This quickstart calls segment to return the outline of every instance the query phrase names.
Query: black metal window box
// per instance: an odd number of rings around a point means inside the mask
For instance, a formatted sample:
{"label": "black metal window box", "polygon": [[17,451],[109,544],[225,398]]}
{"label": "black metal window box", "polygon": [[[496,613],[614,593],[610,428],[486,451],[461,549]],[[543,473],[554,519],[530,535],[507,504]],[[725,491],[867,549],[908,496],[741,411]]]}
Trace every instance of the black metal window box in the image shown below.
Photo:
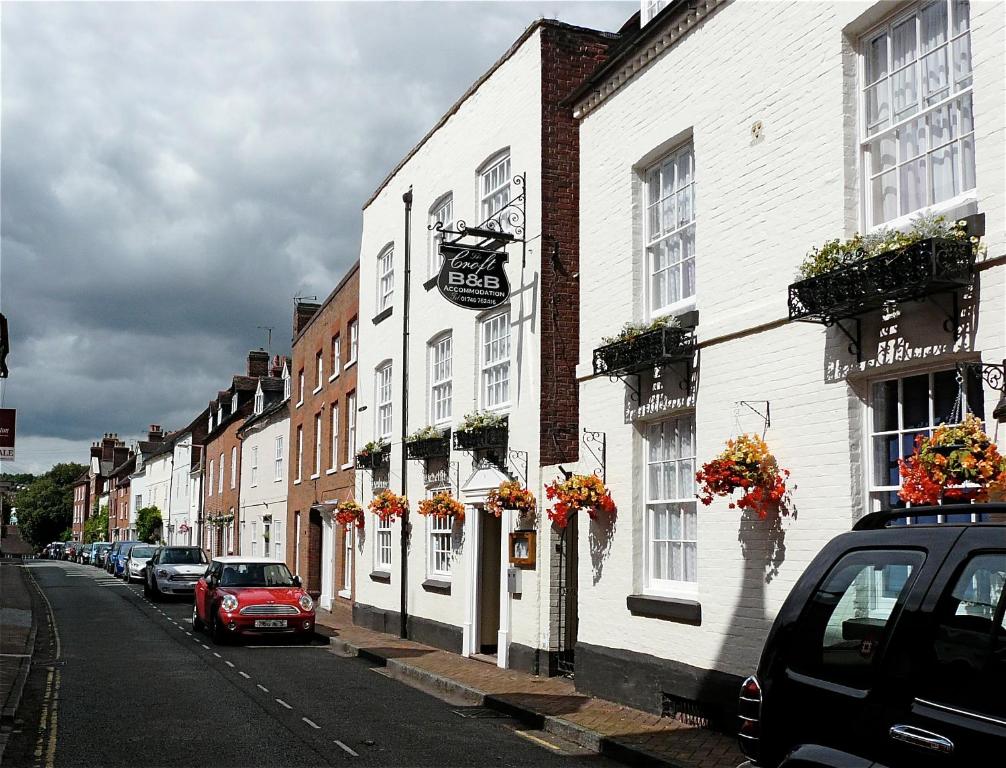
{"label": "black metal window box", "polygon": [[633,374],[653,366],[692,360],[695,348],[693,329],[689,327],[661,327],[641,334],[630,339],[622,340],[593,349],[593,369],[595,374],[604,374],[615,377]]}
{"label": "black metal window box", "polygon": [[382,450],[369,453],[358,453],[356,456],[356,467],[359,469],[376,470],[387,466],[390,458],[390,445]]}
{"label": "black metal window box", "polygon": [[851,318],[882,307],[886,304],[922,299],[935,294],[954,291],[972,284],[975,272],[976,253],[971,243],[965,240],[933,238],[920,241],[823,274],[801,280],[789,286],[788,305],[790,319],[832,324],[837,320]]}
{"label": "black metal window box", "polygon": [[508,423],[498,426],[484,427],[463,431],[459,430],[453,431],[453,446],[455,450],[477,450],[507,447],[508,441]]}
{"label": "black metal window box", "polygon": [[446,431],[441,437],[427,438],[405,442],[408,459],[418,459],[439,458],[448,457],[450,452],[450,432]]}

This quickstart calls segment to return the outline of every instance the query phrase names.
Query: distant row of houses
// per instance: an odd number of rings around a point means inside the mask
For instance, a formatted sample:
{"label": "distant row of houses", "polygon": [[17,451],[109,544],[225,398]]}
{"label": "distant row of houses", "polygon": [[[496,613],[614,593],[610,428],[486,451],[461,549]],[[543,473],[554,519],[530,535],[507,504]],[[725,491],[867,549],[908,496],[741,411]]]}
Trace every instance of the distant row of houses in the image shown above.
{"label": "distant row of houses", "polygon": [[[999,393],[957,366],[1006,358],[1003,3],[931,2],[738,3],[690,0],[648,3],[615,34],[540,19],[472,86],[392,171],[364,205],[360,258],[322,304],[296,304],[290,358],[250,352],[247,366],[189,425],[166,434],[156,426],[132,451],[112,434],[93,445],[90,471],[79,483],[74,535],[96,504],[109,506],[111,539],[132,536],[135,507],[153,504],[164,512],[164,539],[229,552],[285,557],[326,607],[350,607],[355,621],[506,667],[574,676],[580,689],[656,712],[694,711],[714,718],[730,707],[787,592],[819,547],[866,512],[898,505],[898,465],[918,435],[965,409],[989,417]],[[921,274],[888,260],[888,287],[857,305],[849,283],[822,286],[814,308],[797,272],[808,251],[834,239],[889,228],[908,230],[922,212],[964,221],[986,250],[948,277],[931,258]],[[760,434],[789,471],[794,515],[765,522],[722,501],[696,505],[695,470],[741,432]],[[603,479],[618,512],[552,525],[544,487],[574,472]],[[461,307],[444,262],[458,243],[499,260],[510,289],[501,302],[475,269],[485,309]],[[367,504],[386,488],[411,500],[408,520],[365,514],[363,528],[337,524],[333,513],[347,499]],[[491,493],[510,480],[530,490],[539,502],[532,515],[485,512]],[[464,517],[417,516],[418,501],[446,491],[464,505]],[[410,450],[409,436],[427,427],[431,450]],[[628,321],[645,343],[617,338]],[[364,467],[355,456],[370,443]]]}

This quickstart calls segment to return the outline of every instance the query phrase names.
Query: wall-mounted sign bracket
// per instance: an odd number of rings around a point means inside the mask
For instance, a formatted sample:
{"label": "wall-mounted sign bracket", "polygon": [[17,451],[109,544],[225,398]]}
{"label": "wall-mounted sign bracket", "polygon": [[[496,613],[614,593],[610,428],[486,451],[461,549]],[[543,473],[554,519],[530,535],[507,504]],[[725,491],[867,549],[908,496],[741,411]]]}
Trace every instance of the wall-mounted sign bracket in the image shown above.
{"label": "wall-mounted sign bracket", "polygon": [[594,474],[600,478],[602,482],[606,482],[606,433],[602,431],[591,431],[584,428],[582,440],[586,452],[597,466],[592,470]]}
{"label": "wall-mounted sign bracket", "polygon": [[[767,430],[771,425],[770,401],[742,401],[737,402],[735,405],[739,407],[743,405],[760,417],[764,423],[764,429]],[[762,409],[754,407],[756,404],[764,407]]]}

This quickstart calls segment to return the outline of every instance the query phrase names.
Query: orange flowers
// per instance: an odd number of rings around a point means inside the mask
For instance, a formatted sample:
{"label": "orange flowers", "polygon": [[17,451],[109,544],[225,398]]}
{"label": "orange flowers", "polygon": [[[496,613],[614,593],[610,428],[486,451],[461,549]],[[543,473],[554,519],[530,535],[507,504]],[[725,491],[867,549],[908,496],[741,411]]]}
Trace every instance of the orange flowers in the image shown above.
{"label": "orange flowers", "polygon": [[556,500],[553,508],[547,512],[548,516],[558,527],[563,528],[567,525],[570,516],[581,510],[586,510],[591,519],[597,519],[596,511],[600,510],[614,517],[616,508],[609,492],[600,478],[592,474],[587,475],[572,475],[564,481],[557,480],[546,486],[546,495],[549,500]]}
{"label": "orange flowers", "polygon": [[380,520],[385,521],[395,517],[402,517],[409,509],[407,497],[398,495],[387,489],[385,489],[375,496],[369,504],[369,508]]}
{"label": "orange flowers", "polygon": [[789,470],[779,468],[775,458],[762,438],[755,435],[743,434],[736,439],[728,440],[726,447],[720,455],[704,465],[696,474],[696,480],[702,487],[698,497],[705,506],[711,504],[714,496],[731,496],[736,489],[745,491],[738,500],[729,504],[730,508],[753,509],[763,520],[771,509],[776,509],[783,514],[787,513],[786,503],[788,496],[786,480],[790,475]]}
{"label": "orange flowers", "polygon": [[460,520],[464,520],[464,505],[449,493],[445,491],[434,494],[431,498],[425,499],[419,502],[418,509],[419,514],[426,516],[431,516],[445,518],[453,516]]}
{"label": "orange flowers", "polygon": [[485,505],[486,510],[497,517],[501,516],[504,509],[518,510],[522,514],[533,513],[536,507],[536,500],[534,495],[517,481],[505,481],[497,488],[490,490]]}
{"label": "orange flowers", "polygon": [[356,527],[360,529],[364,528],[364,513],[362,507],[356,502],[352,500],[348,500],[340,503],[337,508],[334,517],[337,523],[347,527],[355,523]]}

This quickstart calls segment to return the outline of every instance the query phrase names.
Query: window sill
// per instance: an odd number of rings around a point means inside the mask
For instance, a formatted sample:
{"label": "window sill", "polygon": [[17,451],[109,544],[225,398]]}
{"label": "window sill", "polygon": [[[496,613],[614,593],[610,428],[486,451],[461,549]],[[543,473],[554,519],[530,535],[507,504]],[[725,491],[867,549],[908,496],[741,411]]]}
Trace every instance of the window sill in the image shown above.
{"label": "window sill", "polygon": [[337,593],[338,596],[345,599],[351,599],[351,591],[347,590],[339,590]]}
{"label": "window sill", "polygon": [[327,469],[325,474],[328,475],[334,474],[338,471],[338,467],[333,467],[328,469]]}
{"label": "window sill", "polygon": [[314,480],[319,478],[321,474],[317,473],[313,473],[309,478],[310,480]]}
{"label": "window sill", "polygon": [[672,597],[662,597],[650,595],[628,595],[626,600],[627,607],[632,615],[666,620],[681,623],[695,625],[701,625],[701,604],[695,600]]}
{"label": "window sill", "polygon": [[961,218],[966,215],[963,211],[977,203],[977,190],[969,190],[947,200],[928,206],[879,224],[872,225],[869,229],[870,233],[883,229],[902,231],[908,230],[916,219],[922,215],[946,215],[952,212],[959,215],[955,215],[954,220]]}
{"label": "window sill", "polygon": [[450,581],[437,578],[429,578],[422,583],[422,589],[430,592],[434,592],[447,595],[451,594],[451,587],[452,585]]}
{"label": "window sill", "polygon": [[344,369],[348,369],[355,365],[357,361],[355,358],[350,360],[345,364]]}
{"label": "window sill", "polygon": [[293,482],[294,485],[297,485],[301,484],[302,481],[299,477],[297,480],[296,478]]}
{"label": "window sill", "polygon": [[339,373],[335,373],[328,378],[328,382],[332,382],[339,377]]}
{"label": "window sill", "polygon": [[380,312],[372,318],[372,323],[376,325],[391,316],[393,311],[393,306],[385,309]]}
{"label": "window sill", "polygon": [[341,469],[344,470],[351,469],[355,466],[353,462],[348,462],[342,465],[341,464]]}
{"label": "window sill", "polygon": [[374,571],[369,574],[371,580],[384,583],[390,583],[391,577],[390,571]]}
{"label": "window sill", "polygon": [[424,283],[423,284],[423,288],[427,291],[432,290],[437,284],[437,276],[434,276]]}
{"label": "window sill", "polygon": [[297,408],[299,408],[303,406],[304,402],[302,399],[295,404],[296,409]]}
{"label": "window sill", "polygon": [[317,387],[312,390],[312,394],[315,395],[322,391],[322,385],[318,385]]}
{"label": "window sill", "polygon": [[696,296],[694,295],[685,299],[658,310],[655,310],[650,313],[650,320],[669,316],[680,316],[696,309]]}

